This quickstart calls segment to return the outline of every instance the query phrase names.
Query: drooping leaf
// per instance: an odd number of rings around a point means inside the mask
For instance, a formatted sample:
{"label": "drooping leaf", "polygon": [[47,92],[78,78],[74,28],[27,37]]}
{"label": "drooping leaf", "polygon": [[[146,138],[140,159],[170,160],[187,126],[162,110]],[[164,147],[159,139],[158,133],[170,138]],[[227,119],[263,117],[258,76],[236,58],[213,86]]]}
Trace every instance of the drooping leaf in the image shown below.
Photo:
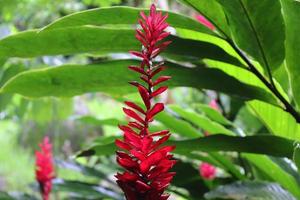
{"label": "drooping leaf", "polygon": [[[175,153],[183,153],[193,151],[202,151],[206,152],[225,151],[231,151],[252,153],[272,155],[272,156],[287,157],[291,158],[293,154],[293,141],[282,138],[281,137],[266,135],[248,136],[244,137],[230,136],[219,134],[215,135],[211,135],[203,138],[189,140],[179,141],[170,141],[170,144],[175,144],[176,148]],[[273,144],[271,146],[266,144]]]}
{"label": "drooping leaf", "polygon": [[[231,151],[252,153],[261,154],[265,154],[275,156],[292,158],[293,154],[293,141],[282,138],[275,136],[266,135],[252,136],[241,137],[216,134],[218,135],[213,135],[196,139],[185,140],[181,141],[170,141],[167,143],[176,146],[174,153],[181,155],[187,155],[194,151],[212,152],[223,151]],[[111,155],[115,153],[116,147],[113,142],[109,144],[105,144],[95,145],[88,149],[80,153],[79,152],[79,156],[102,155]],[[272,144],[271,146],[267,144]]]}
{"label": "drooping leaf", "polygon": [[[75,13],[61,18],[52,23],[44,28],[43,30],[48,30],[52,29],[79,26],[88,25],[99,26],[114,25],[118,26],[119,25],[128,25],[134,27],[133,25],[138,24],[137,20],[140,12],[143,11],[147,14],[149,11],[149,9],[144,9],[128,7],[118,6],[113,7],[94,9],[89,10]],[[169,17],[168,17],[167,21],[172,27],[176,28],[180,28],[193,30],[210,34],[214,34],[200,24],[200,23],[193,19],[183,15],[172,12],[165,11],[163,12],[168,13]]]}
{"label": "drooping leaf", "polygon": [[[100,91],[116,95],[120,95],[135,91],[132,87],[129,86],[128,81],[136,80],[136,75],[128,70],[127,66],[139,63],[133,60],[123,60],[121,61],[107,61],[96,64],[88,65],[69,65],[58,67],[27,71],[19,74],[6,83],[2,88],[1,93],[18,93],[25,96],[34,97],[54,96],[61,97],[68,97],[82,94],[88,92],[95,92]],[[218,70],[201,67],[193,68],[188,68],[178,65],[170,63],[165,64],[170,68],[164,72],[172,77],[169,86],[182,86],[210,89],[243,97],[247,99],[260,99],[272,103],[276,103],[272,96],[265,91],[258,88],[242,84],[232,77],[226,75]],[[213,80],[218,80],[224,84],[221,85]]]}
{"label": "drooping leaf", "polygon": [[[281,14],[281,7],[278,0],[266,0],[262,1],[246,0],[217,0],[222,6],[227,17],[230,27],[231,35],[235,43],[243,50],[259,62],[264,68],[267,75],[268,70],[273,71],[280,66],[284,58],[284,40],[285,36],[283,18]],[[266,11],[268,11],[268,17],[266,17]]]}
{"label": "drooping leaf", "polygon": [[255,181],[241,181],[226,185],[220,186],[213,190],[205,194],[205,198],[208,199],[223,199],[244,200],[244,199],[251,200],[257,200],[261,199],[261,200],[265,199],[272,200],[297,200],[290,193],[285,190],[279,185],[276,183],[263,182]]}
{"label": "drooping leaf", "polygon": [[[140,50],[140,45],[136,39],[134,30],[126,29],[120,29],[106,28],[91,26],[81,26],[79,27],[70,27],[62,29],[56,29],[44,31],[33,30],[19,33],[0,40],[0,57],[34,57],[46,55],[65,55],[83,53],[117,53],[124,52],[126,53],[130,50]],[[240,62],[220,48],[210,43],[192,40],[184,39],[175,36],[171,36],[167,39],[172,41],[172,44],[166,49],[165,54],[172,56],[187,57],[196,59],[207,58],[220,60],[220,61],[232,63],[238,65]]]}
{"label": "drooping leaf", "polygon": [[291,80],[291,84],[294,97],[299,109],[300,103],[300,79],[299,75],[300,71],[300,59],[299,55],[300,47],[300,39],[299,35],[300,27],[296,24],[299,24],[300,20],[300,2],[296,0],[280,0],[282,5],[284,19],[285,23],[286,31],[286,38],[285,42],[286,54],[286,61],[287,69],[288,69]]}

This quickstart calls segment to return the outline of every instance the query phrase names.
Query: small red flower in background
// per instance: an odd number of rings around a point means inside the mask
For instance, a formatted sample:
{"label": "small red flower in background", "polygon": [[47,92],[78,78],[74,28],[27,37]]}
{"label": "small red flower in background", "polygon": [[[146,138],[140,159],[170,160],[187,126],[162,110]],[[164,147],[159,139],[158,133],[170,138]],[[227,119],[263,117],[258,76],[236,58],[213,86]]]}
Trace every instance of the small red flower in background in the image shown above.
{"label": "small red flower in background", "polygon": [[199,14],[194,17],[202,24],[208,28],[213,31],[215,30],[215,26],[208,20],[202,15],[199,15]]}
{"label": "small red flower in background", "polygon": [[216,168],[214,166],[204,162],[205,163],[201,163],[199,167],[199,169],[200,175],[204,178],[202,179],[209,180],[213,180],[215,178],[216,174]]}
{"label": "small red flower in background", "polygon": [[35,152],[36,162],[36,170],[35,168],[36,180],[38,181],[40,188],[41,193],[43,200],[48,200],[52,187],[52,179],[55,177],[54,172],[54,168],[52,150],[52,145],[51,145],[48,137],[43,138],[43,142],[39,144],[41,150]]}
{"label": "small red flower in background", "polygon": [[136,38],[140,41],[143,46],[141,52],[133,51],[131,53],[136,56],[142,58],[141,66],[129,66],[129,69],[139,74],[141,80],[146,84],[141,84],[135,81],[129,83],[136,87],[143,101],[145,109],[134,103],[129,101],[125,102],[128,108],[123,108],[124,112],[131,120],[128,125],[118,126],[124,132],[123,140],[116,140],[115,143],[122,151],[117,151],[117,163],[125,169],[125,173],[118,173],[116,176],[118,184],[124,192],[125,196],[127,200],[164,200],[168,199],[169,195],[163,192],[169,185],[175,173],[169,171],[176,162],[170,153],[176,146],[162,146],[168,139],[170,135],[168,130],[164,130],[152,133],[148,130],[150,124],[158,113],[164,110],[164,103],[156,103],[153,105],[153,99],[162,93],[167,90],[168,86],[157,86],[171,78],[170,76],[160,76],[154,79],[154,77],[167,68],[162,64],[154,64],[154,59],[172,42],[168,41],[163,41],[170,33],[164,31],[169,25],[165,22],[168,16],[156,11],[155,5],[151,5],[150,14],[148,17],[141,11],[141,19],[138,21],[142,29],[136,30]]}

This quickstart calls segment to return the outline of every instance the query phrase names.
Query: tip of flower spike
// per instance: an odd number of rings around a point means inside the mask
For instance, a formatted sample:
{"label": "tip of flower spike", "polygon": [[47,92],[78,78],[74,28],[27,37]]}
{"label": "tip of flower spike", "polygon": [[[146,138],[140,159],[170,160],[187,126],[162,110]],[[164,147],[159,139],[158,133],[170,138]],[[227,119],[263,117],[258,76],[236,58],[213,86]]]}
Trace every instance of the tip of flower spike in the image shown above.
{"label": "tip of flower spike", "polygon": [[52,146],[48,137],[44,137],[43,141],[39,144],[40,148],[40,151],[36,151],[35,154],[36,158],[35,165],[36,165],[35,172],[37,182],[40,184],[40,188],[41,194],[43,197],[43,199],[48,199],[48,197],[51,191],[52,185],[52,181],[55,177],[54,166],[52,152]]}
{"label": "tip of flower spike", "polygon": [[156,7],[154,3],[151,5],[150,12],[151,16],[154,16],[156,11]]}
{"label": "tip of flower spike", "polygon": [[50,142],[50,140],[48,136],[45,136],[40,144],[39,143],[40,148],[46,148],[44,147],[51,148],[52,146]]}

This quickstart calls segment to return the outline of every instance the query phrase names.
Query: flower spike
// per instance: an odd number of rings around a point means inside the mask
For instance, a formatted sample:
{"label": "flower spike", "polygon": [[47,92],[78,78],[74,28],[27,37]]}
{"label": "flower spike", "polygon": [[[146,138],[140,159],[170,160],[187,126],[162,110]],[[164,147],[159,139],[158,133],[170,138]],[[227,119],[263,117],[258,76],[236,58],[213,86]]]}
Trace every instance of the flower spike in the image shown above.
{"label": "flower spike", "polygon": [[41,151],[37,151],[35,152],[36,162],[36,170],[35,168],[36,179],[39,184],[41,193],[43,200],[48,200],[49,198],[50,193],[52,189],[52,180],[55,176],[54,172],[54,168],[52,152],[52,146],[50,142],[48,137],[45,137],[42,143],[39,144]]}
{"label": "flower spike", "polygon": [[153,133],[150,133],[149,126],[154,119],[156,115],[164,110],[164,103],[153,103],[153,98],[166,91],[168,87],[159,85],[169,80],[171,76],[159,76],[154,79],[154,76],[166,69],[163,63],[154,64],[156,58],[172,41],[164,41],[170,34],[164,30],[169,26],[166,22],[167,16],[157,11],[153,3],[150,10],[150,15],[148,16],[143,12],[140,13],[141,17],[139,23],[142,29],[136,30],[136,39],[140,41],[142,48],[141,52],[135,51],[130,51],[131,54],[142,59],[140,66],[128,66],[129,70],[133,71],[140,74],[140,78],[144,84],[131,80],[130,84],[136,87],[143,101],[145,109],[143,107],[132,102],[126,101],[125,103],[128,108],[123,109],[126,115],[131,119],[127,126],[119,126],[124,135],[122,140],[115,140],[116,146],[120,149],[117,153],[117,163],[124,168],[125,172],[116,174],[117,182],[123,191],[127,200],[167,200],[170,195],[163,193],[169,185],[175,173],[169,171],[176,162],[170,152],[174,150],[175,146],[167,146],[163,144],[169,139],[170,135],[169,130],[164,130]]}

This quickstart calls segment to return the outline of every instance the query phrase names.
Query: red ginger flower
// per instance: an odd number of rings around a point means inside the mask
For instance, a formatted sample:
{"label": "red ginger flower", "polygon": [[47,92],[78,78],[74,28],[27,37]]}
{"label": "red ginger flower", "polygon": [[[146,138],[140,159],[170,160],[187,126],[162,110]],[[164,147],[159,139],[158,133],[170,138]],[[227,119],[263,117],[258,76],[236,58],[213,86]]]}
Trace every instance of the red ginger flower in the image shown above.
{"label": "red ginger flower", "polygon": [[123,140],[116,140],[116,145],[123,151],[117,151],[117,161],[119,165],[125,168],[125,172],[116,174],[118,184],[124,192],[127,200],[167,200],[170,195],[163,193],[170,183],[175,173],[169,171],[176,162],[170,153],[176,146],[162,146],[168,139],[170,135],[168,130],[164,130],[152,133],[148,130],[150,122],[154,120],[155,115],[164,110],[164,103],[159,103],[153,104],[152,99],[167,90],[167,86],[156,87],[160,84],[172,78],[168,76],[160,76],[154,80],[154,76],[166,69],[162,64],[154,65],[152,60],[170,44],[170,41],[163,41],[170,33],[164,31],[169,25],[165,22],[167,15],[163,16],[161,12],[157,12],[155,5],[152,4],[149,17],[141,12],[142,19],[139,20],[142,29],[136,30],[136,37],[141,43],[143,47],[141,52],[132,51],[131,53],[143,59],[140,66],[129,66],[129,69],[140,74],[140,79],[146,83],[145,85],[135,82],[130,83],[137,88],[145,106],[145,109],[132,102],[125,102],[128,108],[123,109],[126,115],[132,120],[125,126],[119,126],[124,134]]}
{"label": "red ginger flower", "polygon": [[54,169],[52,151],[52,146],[49,141],[49,137],[45,137],[42,143],[39,144],[41,151],[37,151],[35,152],[36,160],[36,167],[35,171],[36,175],[36,180],[38,181],[40,188],[41,193],[43,200],[47,200],[49,199],[49,195],[51,191],[52,187],[52,180],[54,177]]}

